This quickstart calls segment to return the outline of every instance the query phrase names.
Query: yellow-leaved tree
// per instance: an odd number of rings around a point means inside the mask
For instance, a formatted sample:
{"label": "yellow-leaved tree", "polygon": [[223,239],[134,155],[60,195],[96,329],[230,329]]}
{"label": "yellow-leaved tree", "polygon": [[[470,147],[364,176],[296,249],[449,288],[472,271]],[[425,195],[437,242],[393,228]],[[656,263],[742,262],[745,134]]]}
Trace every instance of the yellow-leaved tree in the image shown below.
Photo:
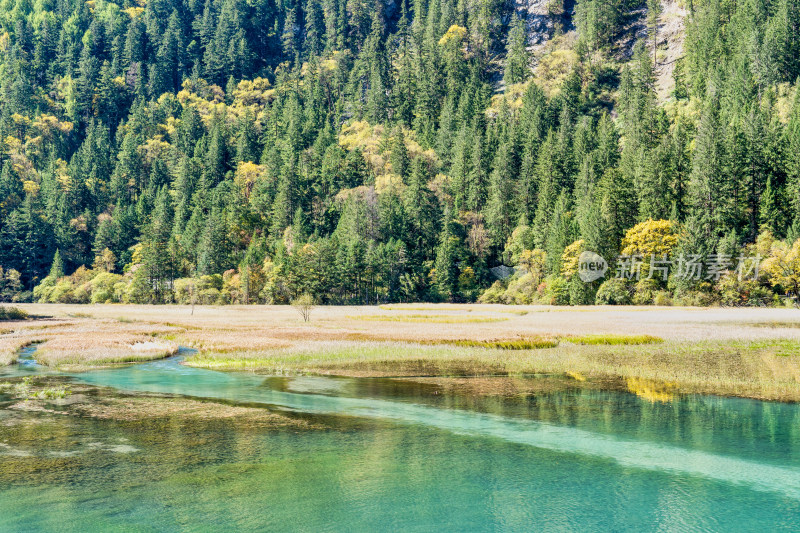
{"label": "yellow-leaved tree", "polygon": [[562,255],[562,261],[561,274],[565,279],[569,279],[578,272],[580,255],[586,250],[585,241],[584,239],[580,239],[567,246]]}
{"label": "yellow-leaved tree", "polygon": [[791,246],[787,243],[780,241],[773,242],[768,256],[761,265],[761,269],[766,273],[771,284],[775,287],[780,287],[796,295],[800,294],[800,239],[797,239]]}
{"label": "yellow-leaved tree", "polygon": [[649,219],[627,230],[622,242],[622,255],[634,255],[639,254],[648,259],[651,254],[660,257],[670,254],[677,244],[678,238],[676,224],[668,220],[655,220]]}
{"label": "yellow-leaved tree", "polygon": [[648,277],[651,264],[651,256],[659,260],[671,255],[678,242],[677,224],[668,220],[655,220],[649,219],[627,230],[622,242],[621,255],[626,256],[641,256],[641,277]]}

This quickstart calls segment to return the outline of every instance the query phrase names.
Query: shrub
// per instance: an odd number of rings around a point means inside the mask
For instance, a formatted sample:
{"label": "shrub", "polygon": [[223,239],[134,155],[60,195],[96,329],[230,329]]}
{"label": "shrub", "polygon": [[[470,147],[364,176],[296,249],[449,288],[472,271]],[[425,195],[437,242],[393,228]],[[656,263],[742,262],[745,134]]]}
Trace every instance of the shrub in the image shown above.
{"label": "shrub", "polygon": [[510,265],[518,265],[520,261],[522,254],[533,248],[534,238],[534,233],[532,228],[527,225],[521,225],[516,227],[507,241],[504,252],[504,258]]}
{"label": "shrub", "polygon": [[723,306],[764,306],[769,305],[772,301],[773,293],[761,285],[758,281],[750,279],[740,279],[736,274],[727,274],[720,279],[717,286],[719,292],[720,302]]}
{"label": "shrub", "polygon": [[304,322],[309,322],[311,313],[315,307],[315,301],[312,295],[308,293],[304,293],[304,294],[292,300],[291,305],[296,309],[303,319]]}
{"label": "shrub", "polygon": [[642,255],[642,272],[649,272],[651,256],[658,258],[671,255],[678,243],[678,239],[675,223],[667,220],[655,220],[649,219],[627,230],[622,242],[622,255]]}
{"label": "shrub", "polygon": [[221,274],[215,274],[211,275],[204,275],[200,277],[198,284],[198,289],[201,291],[208,289],[215,289],[221,292],[224,283],[223,278]]}
{"label": "shrub", "polygon": [[657,306],[672,306],[672,297],[668,291],[660,290],[662,291],[657,291],[653,299],[653,304]]}
{"label": "shrub", "polygon": [[136,265],[131,271],[132,277],[131,282],[126,286],[124,300],[126,303],[141,304],[150,303],[152,299],[152,286],[144,268],[140,265]]}
{"label": "shrub", "polygon": [[481,303],[505,303],[505,295],[506,287],[502,281],[498,280],[493,283],[480,297],[478,301]]}
{"label": "shrub", "polygon": [[179,278],[174,281],[173,285],[176,303],[183,304],[191,304],[193,299],[197,297],[196,293],[197,289],[197,280],[193,278]]}
{"label": "shrub", "polygon": [[596,291],[598,284],[594,282],[589,283],[585,282],[578,277],[573,275],[568,282],[569,286],[569,291],[570,305],[591,305],[595,300]]}
{"label": "shrub", "polygon": [[29,314],[20,308],[0,306],[0,320],[24,320],[28,318]]}
{"label": "shrub", "polygon": [[685,291],[675,298],[675,303],[678,305],[685,306],[704,307],[712,305],[714,302],[714,296],[706,291],[700,290],[692,290],[688,291]]}
{"label": "shrub", "polygon": [[199,291],[198,296],[198,303],[205,305],[213,305],[217,304],[220,298],[221,294],[219,290],[215,288],[207,288]]}
{"label": "shrub", "polygon": [[63,278],[58,281],[49,293],[47,301],[51,303],[72,303],[72,295],[73,287],[71,282],[67,278]]}
{"label": "shrub", "polygon": [[635,305],[648,305],[653,303],[656,293],[658,292],[659,284],[657,280],[650,278],[645,278],[638,281],[635,286],[632,300]]}
{"label": "shrub", "polygon": [[33,297],[35,301],[41,302],[45,302],[49,301],[50,293],[51,293],[56,282],[56,279],[50,276],[46,276],[33,290]]}
{"label": "shrub", "polygon": [[90,283],[91,289],[91,303],[102,303],[118,301],[115,297],[115,285],[123,280],[121,275],[105,272],[101,272],[93,278]]}
{"label": "shrub", "polygon": [[476,275],[474,269],[471,267],[465,267],[460,273],[458,279],[458,284],[459,292],[464,299],[470,301],[474,300],[478,294],[479,290]]}
{"label": "shrub", "polygon": [[624,279],[618,278],[612,278],[602,283],[599,288],[596,295],[595,302],[598,305],[627,305],[631,303],[631,294],[629,285]]}
{"label": "shrub", "polygon": [[559,276],[550,276],[545,280],[546,284],[545,296],[550,305],[568,305],[570,301],[569,288],[567,280]]}
{"label": "shrub", "polygon": [[526,272],[524,274],[511,278],[502,300],[503,303],[522,305],[533,303],[536,297],[536,291],[539,282],[533,274]]}
{"label": "shrub", "polygon": [[85,283],[80,286],[73,289],[71,296],[71,303],[84,304],[89,303],[91,300],[90,287],[89,283]]}
{"label": "shrub", "polygon": [[569,280],[578,272],[579,266],[579,257],[586,249],[585,240],[581,239],[574,242],[565,248],[562,255],[561,275],[565,278]]}

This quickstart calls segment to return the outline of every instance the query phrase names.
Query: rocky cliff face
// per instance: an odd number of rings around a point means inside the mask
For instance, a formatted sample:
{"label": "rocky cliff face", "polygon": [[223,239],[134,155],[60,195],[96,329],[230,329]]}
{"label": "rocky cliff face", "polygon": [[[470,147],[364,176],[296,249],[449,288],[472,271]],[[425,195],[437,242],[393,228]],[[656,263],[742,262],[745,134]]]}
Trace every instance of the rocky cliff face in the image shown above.
{"label": "rocky cliff face", "polygon": [[529,45],[533,47],[543,44],[549,40],[558,26],[564,31],[570,31],[573,27],[573,19],[575,0],[516,0],[516,11],[527,20],[528,27]]}

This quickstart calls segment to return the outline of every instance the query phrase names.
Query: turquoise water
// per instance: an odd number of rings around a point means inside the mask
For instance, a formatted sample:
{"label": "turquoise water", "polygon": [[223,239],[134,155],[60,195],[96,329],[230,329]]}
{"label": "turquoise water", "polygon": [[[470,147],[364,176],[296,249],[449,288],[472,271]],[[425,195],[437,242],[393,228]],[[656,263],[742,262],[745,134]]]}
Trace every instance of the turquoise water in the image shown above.
{"label": "turquoise water", "polygon": [[[8,412],[0,410],[0,531],[157,531],[286,530],[309,531],[551,530],[602,531],[771,531],[800,529],[800,409],[797,405],[693,396],[655,404],[628,393],[566,388],[530,396],[503,399],[467,397],[446,392],[434,384],[318,377],[274,378],[187,368],[174,359],[72,376],[74,380],[129,391],[163,392],[265,408],[321,425],[330,429],[266,429],[223,420],[162,420],[127,422],[28,413],[25,425],[11,424]],[[16,374],[40,371],[31,363],[12,370]]]}

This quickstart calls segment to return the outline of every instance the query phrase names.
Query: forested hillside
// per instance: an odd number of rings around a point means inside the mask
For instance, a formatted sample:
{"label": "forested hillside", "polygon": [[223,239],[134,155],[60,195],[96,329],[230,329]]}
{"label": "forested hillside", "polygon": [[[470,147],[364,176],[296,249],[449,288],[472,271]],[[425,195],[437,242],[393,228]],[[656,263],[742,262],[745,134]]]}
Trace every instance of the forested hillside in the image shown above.
{"label": "forested hillside", "polygon": [[[127,302],[284,303],[305,292],[325,303],[476,300],[497,279],[490,269],[502,264],[518,267],[514,277],[494,283],[483,301],[574,303],[768,303],[775,294],[796,290],[800,269],[800,91],[800,0],[684,0],[681,22],[667,3],[625,0],[531,1],[477,0],[0,0],[0,258],[3,299],[77,302]],[[575,276],[577,255],[589,249],[611,260],[618,254],[684,254],[719,259],[757,253],[769,261],[754,281],[729,273],[710,277],[582,282]],[[668,93],[657,97],[657,74],[667,68],[673,80]],[[663,28],[680,23],[681,53]]]}

